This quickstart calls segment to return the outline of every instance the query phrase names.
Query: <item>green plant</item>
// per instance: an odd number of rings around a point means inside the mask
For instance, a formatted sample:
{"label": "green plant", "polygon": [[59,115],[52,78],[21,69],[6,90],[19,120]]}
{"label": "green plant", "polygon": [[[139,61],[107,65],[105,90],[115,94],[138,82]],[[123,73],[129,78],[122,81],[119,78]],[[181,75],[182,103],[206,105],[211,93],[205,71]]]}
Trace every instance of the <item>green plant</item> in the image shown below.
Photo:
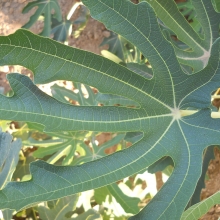
{"label": "green plant", "polygon": [[[158,16],[169,29],[177,34],[178,39],[185,43],[188,47],[188,50],[183,50],[175,45],[174,49],[180,63],[193,67],[194,73],[200,70],[206,66],[210,55],[212,45],[219,35],[219,23],[217,20],[219,15],[215,11],[212,17],[209,13],[207,9],[206,3],[202,3],[201,8],[197,1],[191,1],[193,7],[197,16],[197,20],[202,26],[202,33],[195,32],[193,28],[186,20],[183,16],[180,16],[180,13],[174,13],[174,11],[179,11],[174,1],[167,0],[162,2],[158,0],[151,2],[151,4]],[[213,5],[211,11],[214,11]],[[151,0],[145,0],[149,2]]]}
{"label": "green plant", "polygon": [[[17,140],[12,142],[12,137],[10,134],[2,132],[0,128],[0,131],[0,178],[0,188],[2,189],[11,179],[13,173],[16,167],[19,157],[19,152],[22,145],[20,140]],[[2,214],[5,219],[7,219],[7,216],[11,216],[13,212],[13,210],[12,210],[7,209],[3,211]]]}
{"label": "green plant", "polygon": [[44,17],[44,26],[43,30],[40,34],[43,36],[50,36],[51,32],[51,25],[52,17],[51,12],[53,8],[54,12],[54,19],[56,19],[59,23],[62,19],[62,16],[60,8],[58,3],[57,0],[51,0],[47,1],[41,0],[36,0],[36,1],[28,3],[27,6],[25,6],[22,12],[22,13],[26,13],[30,11],[32,8],[37,7],[37,8],[36,12],[32,15],[30,19],[23,27],[24,28],[30,28],[39,18],[42,14]]}
{"label": "green plant", "polygon": [[[0,96],[0,118],[7,120],[27,121],[42,124],[46,132],[78,131],[82,130],[98,132],[127,132],[131,135],[139,134],[139,138],[131,147],[94,161],[75,166],[55,166],[39,160],[31,163],[30,168],[32,178],[25,182],[10,182],[0,192],[0,209],[8,208],[19,210],[41,202],[56,199],[83,191],[104,186],[115,182],[127,176],[144,171],[151,165],[165,156],[171,157],[175,167],[168,181],[146,207],[129,219],[180,219],[201,175],[203,151],[209,146],[220,144],[219,131],[219,113],[211,105],[211,93],[218,88],[220,79],[219,58],[220,45],[218,35],[219,15],[214,9],[211,1],[192,1],[197,11],[197,15],[203,29],[203,39],[192,29],[175,7],[167,8],[168,3],[173,4],[172,0],[166,0],[163,6],[156,1],[142,2],[136,5],[127,0],[82,0],[90,10],[91,15],[105,24],[107,28],[119,34],[138,48],[141,53],[148,59],[153,71],[152,79],[97,55],[66,46],[49,39],[37,36],[25,30],[19,30],[13,35],[0,38],[1,53],[0,58],[0,65],[18,64],[24,66],[33,71],[35,84],[41,84],[57,80],[68,80],[83,83],[97,88],[100,92],[121,97],[133,101],[133,106],[73,106],[59,101],[45,94],[27,77],[14,73],[7,76],[14,93],[12,97]],[[184,51],[172,45],[168,36],[163,34],[158,24],[155,12],[153,6],[158,16],[164,17],[163,22],[172,23],[178,21],[175,31],[179,33],[178,37],[191,49]],[[190,66],[197,73],[185,74],[185,65]],[[200,209],[193,209],[197,216],[202,216]],[[182,219],[186,219],[190,216],[184,214]],[[157,7],[164,9],[160,12]],[[216,203],[220,200],[217,195]],[[195,45],[195,39],[199,40]]]}
{"label": "green plant", "polygon": [[76,38],[78,38],[83,30],[84,30],[88,21],[89,16],[89,12],[87,8],[83,5],[81,7],[80,16],[72,23],[77,27],[75,31],[74,29],[73,36]]}
{"label": "green plant", "polygon": [[[136,63],[143,64],[145,63],[145,59],[141,59],[142,57],[142,55],[139,50],[126,40],[122,37],[120,35],[116,34],[113,32],[112,31],[109,37],[104,39],[100,46],[106,45],[107,44],[109,46],[107,55],[112,54],[116,55],[118,58],[118,63],[122,62],[127,63]],[[114,62],[114,59],[111,59],[111,56],[106,56],[104,55],[102,50],[102,55],[109,59],[113,60]]]}
{"label": "green plant", "polygon": [[34,23],[43,18],[44,27],[40,35],[48,37],[53,36],[52,38],[57,41],[64,42],[66,41],[68,36],[72,29],[72,25],[75,24],[80,26],[74,31],[74,35],[77,37],[79,36],[81,32],[85,27],[87,22],[88,16],[88,11],[85,6],[82,6],[80,12],[80,17],[74,21],[70,20],[73,14],[79,5],[83,5],[82,4],[81,2],[77,2],[73,5],[68,14],[66,18],[62,18],[61,10],[57,0],[51,0],[47,1],[41,0],[35,0],[37,1],[30,2],[25,6],[22,12],[22,13],[26,13],[30,11],[32,9],[36,7],[37,7],[37,9],[34,14],[30,17],[30,20],[21,28],[29,29]]}

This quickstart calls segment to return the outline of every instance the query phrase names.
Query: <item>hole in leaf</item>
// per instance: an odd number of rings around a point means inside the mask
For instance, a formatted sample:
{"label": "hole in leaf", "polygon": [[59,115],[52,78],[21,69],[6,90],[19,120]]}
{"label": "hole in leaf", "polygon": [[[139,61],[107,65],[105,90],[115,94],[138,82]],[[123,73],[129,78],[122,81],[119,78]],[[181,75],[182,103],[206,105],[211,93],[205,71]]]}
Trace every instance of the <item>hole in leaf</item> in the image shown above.
{"label": "hole in leaf", "polygon": [[151,173],[155,173],[159,171],[162,171],[166,173],[166,175],[170,176],[172,173],[174,165],[174,163],[171,157],[167,156],[165,157],[164,157],[160,159],[150,166],[148,168],[148,172]]}
{"label": "hole in leaf", "polygon": [[87,106],[97,106],[98,104],[97,100],[96,102],[96,97],[97,89],[89,86],[78,83],[75,83],[67,81],[57,81],[56,84],[52,85],[50,88],[52,96],[59,101],[69,104]]}
{"label": "hole in leaf", "polygon": [[7,94],[7,96],[9,96],[13,93],[9,92],[12,91],[12,90],[8,81],[6,77],[8,73],[20,73],[27,76],[33,80],[33,73],[28,69],[19,65],[6,65],[4,66],[0,66],[0,94]]}
{"label": "hole in leaf", "polygon": [[211,99],[212,105],[216,107],[218,110],[220,106],[220,88],[219,88],[212,94]]}

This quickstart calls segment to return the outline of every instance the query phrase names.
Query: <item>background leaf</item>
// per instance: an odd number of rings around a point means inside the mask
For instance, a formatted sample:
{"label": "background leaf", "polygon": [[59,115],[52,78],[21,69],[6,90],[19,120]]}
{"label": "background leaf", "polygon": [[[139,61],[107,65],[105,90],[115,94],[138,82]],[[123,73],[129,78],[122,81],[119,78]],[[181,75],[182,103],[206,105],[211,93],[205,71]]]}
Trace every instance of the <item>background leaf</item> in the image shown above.
{"label": "background leaf", "polygon": [[209,209],[216,204],[219,204],[220,200],[220,192],[218,192],[208,198],[192,206],[184,212],[182,216],[181,215],[181,220],[196,220],[200,218],[203,215],[208,212]]}
{"label": "background leaf", "polygon": [[[19,156],[18,156],[22,145],[21,140],[17,140],[12,142],[12,137],[9,133],[5,133],[1,131],[1,127],[0,130],[0,178],[0,188],[2,189],[7,183],[11,181],[12,176],[18,162]],[[14,210],[6,209],[2,211],[3,219],[6,220],[10,220],[12,217]]]}
{"label": "background leaf", "polygon": [[104,39],[100,45],[100,46],[107,45],[105,44],[109,45],[108,51],[112,52],[114,54],[122,60],[124,61],[124,57],[123,44],[123,39],[121,39],[121,37],[115,33],[114,32],[110,32],[110,36],[108,38],[104,38]]}
{"label": "background leaf", "polygon": [[85,220],[83,219],[88,220],[102,220],[102,219],[101,215],[96,212],[95,210],[91,209],[87,211],[82,214],[81,214],[78,216],[74,218],[71,219],[78,220]]}
{"label": "background leaf", "polygon": [[135,214],[139,211],[138,202],[140,202],[140,199],[138,198],[130,197],[124,194],[121,190],[116,183],[109,185],[95,190],[95,194],[94,196],[96,201],[101,204],[101,203],[105,201],[107,195],[111,196],[110,197],[109,200],[111,200],[112,195],[116,200],[122,207],[125,211],[125,212]]}
{"label": "background leaf", "polygon": [[44,205],[42,204],[38,205],[38,211],[41,219],[44,220],[49,220],[53,219],[62,220],[70,219],[66,217],[66,215],[67,213],[75,210],[77,201],[79,196],[77,193],[76,195],[65,197],[58,200],[53,208],[49,208],[47,203],[45,201]]}
{"label": "background leaf", "polygon": [[17,140],[12,142],[12,136],[8,133],[2,133],[0,128],[0,165],[1,169],[0,176],[0,188],[2,189],[11,179],[13,173],[15,169],[18,162],[19,156],[18,156],[22,145],[20,140]]}
{"label": "background leaf", "polygon": [[43,0],[35,0],[37,1],[29,2],[27,5],[23,10],[22,13],[26,13],[30,11],[32,8],[37,7],[38,7],[36,11],[30,18],[29,22],[22,27],[27,29],[31,27],[38,19],[40,15],[43,15],[44,17],[44,26],[43,30],[40,34],[40,35],[49,37],[51,33],[51,26],[52,18],[51,11],[53,8],[55,12],[53,16],[59,21],[61,21],[62,17],[59,5],[57,1],[58,0],[51,0],[47,1]]}
{"label": "background leaf", "polygon": [[63,20],[59,21],[55,18],[52,18],[52,26],[51,24],[52,31],[51,29],[51,34],[53,34],[53,39],[57,41],[64,42],[65,42],[68,36],[69,30],[72,24],[70,20]]}

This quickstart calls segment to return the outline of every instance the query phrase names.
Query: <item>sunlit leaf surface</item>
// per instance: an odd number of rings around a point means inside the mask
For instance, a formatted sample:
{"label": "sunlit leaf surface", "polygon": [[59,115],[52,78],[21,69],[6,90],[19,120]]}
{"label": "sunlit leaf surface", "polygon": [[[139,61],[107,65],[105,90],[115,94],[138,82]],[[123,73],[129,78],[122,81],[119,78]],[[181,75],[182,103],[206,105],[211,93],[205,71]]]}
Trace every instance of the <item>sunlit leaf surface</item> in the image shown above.
{"label": "sunlit leaf surface", "polygon": [[[194,191],[197,182],[201,174],[201,169],[203,152],[206,147],[220,143],[220,119],[211,118],[210,101],[211,93],[219,87],[220,78],[219,59],[220,46],[219,39],[215,41],[210,52],[211,55],[205,68],[195,74],[188,75],[183,71],[175,54],[174,48],[164,37],[157,22],[155,12],[148,3],[143,2],[136,5],[126,0],[122,1],[114,0],[83,0],[83,2],[90,10],[91,15],[105,24],[107,28],[119,34],[136,46],[149,61],[153,71],[153,77],[149,79],[120,65],[94,54],[66,46],[51,40],[34,35],[22,29],[7,37],[0,37],[0,65],[15,64],[25,66],[34,72],[34,83],[45,83],[57,80],[71,80],[96,87],[101,93],[116,95],[136,102],[139,106],[75,106],[61,102],[45,94],[27,77],[16,73],[7,76],[14,93],[12,97],[0,96],[0,118],[41,123],[46,131],[72,131],[83,130],[109,132],[133,132],[129,134],[144,134],[131,147],[94,161],[72,167],[54,166],[40,160],[30,164],[32,179],[25,182],[10,182],[0,193],[0,208],[22,209],[38,202],[51,200],[113,183],[125,177],[145,170],[149,166],[165,156],[172,158],[175,168],[170,178],[158,193],[145,208],[131,219],[179,219]],[[204,10],[213,10],[205,6]],[[203,19],[209,19],[209,15]]]}

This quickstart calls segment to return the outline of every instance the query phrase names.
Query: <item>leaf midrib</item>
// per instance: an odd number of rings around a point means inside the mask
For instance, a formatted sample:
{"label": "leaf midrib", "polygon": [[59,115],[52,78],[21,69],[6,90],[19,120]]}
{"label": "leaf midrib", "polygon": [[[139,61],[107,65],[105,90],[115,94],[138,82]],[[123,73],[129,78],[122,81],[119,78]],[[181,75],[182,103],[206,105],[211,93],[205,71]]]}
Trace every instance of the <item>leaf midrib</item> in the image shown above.
{"label": "leaf midrib", "polygon": [[[0,111],[14,112],[19,113],[34,115],[44,116],[45,117],[58,118],[62,120],[74,121],[79,122],[93,123],[110,123],[117,123],[124,122],[137,121],[141,120],[140,121],[148,119],[157,118],[168,117],[172,117],[174,116],[170,113],[171,114],[166,114],[153,116],[149,116],[143,117],[132,119],[121,120],[113,121],[95,121],[81,120],[68,118],[57,116],[49,115],[40,113],[36,113],[24,111],[19,111],[3,109],[0,108]],[[39,122],[40,124],[43,122]],[[47,125],[42,124],[45,126]],[[101,106],[100,108],[102,108]],[[138,129],[137,131],[139,131]]]}
{"label": "leaf midrib", "polygon": [[[113,121],[94,121],[82,120],[66,118],[58,116],[51,115],[47,115],[42,113],[36,113],[24,111],[20,111],[6,110],[8,113],[8,111],[12,112],[16,112],[25,114],[36,115],[36,114],[41,116],[48,117],[48,116],[53,118],[57,118],[61,119],[60,125],[62,122],[62,120],[71,120],[76,122],[80,122],[93,123],[100,123],[98,124],[105,123],[105,124],[107,123],[111,124],[112,123],[128,122],[135,121],[140,121],[153,118],[168,117],[173,117],[173,115],[172,113],[168,114],[158,115],[153,116],[149,116],[132,119],[121,120]],[[21,83],[24,87],[25,86],[27,90],[36,97],[36,99],[41,107],[42,112],[44,112],[43,106],[41,104],[40,100],[39,100],[37,95],[30,90],[29,88],[24,85],[19,81],[17,79],[13,79],[19,83],[17,84]],[[69,104],[65,104],[56,100],[58,104],[62,103],[62,104],[67,106],[70,107],[81,108],[74,105],[73,106]],[[25,103],[21,100],[24,106],[25,106]],[[16,95],[17,97],[21,99],[20,96]],[[4,110],[0,108],[0,110]],[[102,108],[101,106],[100,108]],[[62,113],[62,110],[61,111]]]}
{"label": "leaf midrib", "polygon": [[[64,66],[66,62],[69,62],[74,65],[74,64],[90,70],[92,70],[120,82],[121,83],[125,84],[130,87],[131,87],[137,91],[154,100],[160,104],[164,106],[168,109],[171,110],[171,107],[162,102],[158,99],[153,96],[152,96],[139,88],[134,86],[135,85],[130,84],[119,79],[111,75],[107,75],[106,73],[99,71],[93,68],[90,68],[84,65],[73,61],[67,60],[64,58],[54,55],[31,48],[33,47],[29,48],[20,46],[17,46],[9,44],[0,44],[0,46],[6,46],[11,47],[18,48],[22,50],[23,49],[29,50],[32,52],[37,52],[44,55],[59,59],[65,61],[65,62],[61,67],[60,69]],[[130,69],[125,68],[126,70],[132,72],[132,74],[135,74],[139,76],[138,74],[134,72],[129,70]],[[147,79],[143,77],[141,77],[146,81],[151,81]],[[125,96],[128,98],[134,101],[135,101],[133,97],[133,100],[132,98]],[[141,106],[145,103],[140,103],[136,100],[140,105]],[[173,82],[171,79],[172,83],[172,89],[173,87]],[[25,35],[28,39],[29,40],[28,36]],[[27,56],[25,59],[26,59],[29,57]],[[10,51],[8,54],[11,53]],[[7,56],[6,54],[5,58]],[[5,57],[1,58],[4,59],[4,58]],[[55,75],[54,73],[53,77]],[[121,65],[120,68],[122,67]],[[30,44],[31,46],[31,43]]]}

